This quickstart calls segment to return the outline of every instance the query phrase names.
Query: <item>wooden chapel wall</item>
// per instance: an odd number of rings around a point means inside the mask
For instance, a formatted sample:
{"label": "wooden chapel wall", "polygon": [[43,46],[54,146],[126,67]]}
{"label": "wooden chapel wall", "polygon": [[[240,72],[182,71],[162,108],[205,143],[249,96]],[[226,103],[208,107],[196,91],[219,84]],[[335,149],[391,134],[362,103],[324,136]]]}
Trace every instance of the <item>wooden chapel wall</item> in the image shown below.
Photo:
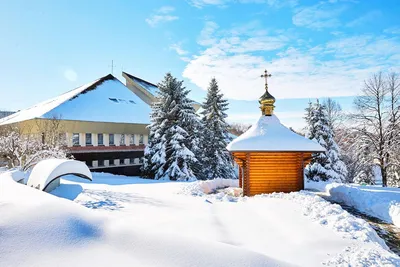
{"label": "wooden chapel wall", "polygon": [[303,171],[311,156],[311,153],[307,152],[233,152],[234,157],[241,168],[243,168],[243,183],[244,195],[252,196],[257,194],[277,192],[287,192],[298,191],[304,189],[304,182]]}

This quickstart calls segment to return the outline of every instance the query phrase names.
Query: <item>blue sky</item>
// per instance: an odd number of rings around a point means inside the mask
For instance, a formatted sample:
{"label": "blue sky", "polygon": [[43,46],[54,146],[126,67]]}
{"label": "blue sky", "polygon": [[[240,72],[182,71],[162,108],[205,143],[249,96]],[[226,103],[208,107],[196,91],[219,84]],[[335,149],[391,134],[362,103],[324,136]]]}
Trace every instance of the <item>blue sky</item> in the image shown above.
{"label": "blue sky", "polygon": [[22,109],[108,74],[111,70],[111,60],[114,60],[114,75],[123,80],[120,74],[122,70],[156,83],[169,71],[174,75],[185,80],[186,86],[192,90],[191,97],[202,102],[209,79],[214,76],[218,79],[221,88],[231,102],[230,119],[234,121],[253,122],[260,114],[256,100],[263,92],[263,81],[259,76],[266,67],[273,75],[270,81],[270,91],[277,99],[277,114],[286,125],[298,128],[302,126],[302,113],[309,99],[328,97],[337,98],[345,109],[350,109],[353,97],[358,94],[364,80],[375,71],[400,71],[400,6],[398,0],[371,0],[367,1],[343,0],[312,1],[292,0],[213,0],[129,1],[55,1],[49,0],[25,1],[0,1],[0,109],[13,110]]}

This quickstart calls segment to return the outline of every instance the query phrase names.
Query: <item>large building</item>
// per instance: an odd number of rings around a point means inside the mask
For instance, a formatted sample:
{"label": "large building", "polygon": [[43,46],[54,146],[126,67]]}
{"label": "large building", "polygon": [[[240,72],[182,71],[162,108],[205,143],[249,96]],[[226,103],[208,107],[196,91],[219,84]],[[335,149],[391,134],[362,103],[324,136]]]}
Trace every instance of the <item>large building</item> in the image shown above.
{"label": "large building", "polygon": [[[126,86],[111,74],[74,89],[59,96],[43,102],[0,119],[0,126],[17,126],[23,133],[36,134],[44,140],[50,129],[46,125],[56,122],[60,125],[57,129],[66,141],[69,153],[77,160],[84,161],[92,171],[108,172],[117,174],[132,175],[139,175],[145,146],[148,142],[148,131],[147,127],[150,122],[151,105],[156,99],[157,89],[156,85],[127,73],[123,72],[123,76],[126,80]],[[198,111],[200,103],[194,102],[193,106]]]}
{"label": "large building", "polygon": [[[75,159],[86,162],[91,170],[129,175],[138,175],[144,150],[148,140],[148,132],[149,116],[151,109],[148,101],[144,101],[142,96],[138,95],[138,91],[130,89],[110,74],[97,80],[72,90],[61,95],[10,115],[0,120],[0,126],[17,126],[24,133],[37,134],[43,136],[47,134],[40,125],[53,120],[60,121],[61,134],[65,137],[69,152]],[[144,85],[149,83],[153,86],[151,93],[155,94],[157,86],[140,79]],[[146,88],[141,88],[144,93]]]}

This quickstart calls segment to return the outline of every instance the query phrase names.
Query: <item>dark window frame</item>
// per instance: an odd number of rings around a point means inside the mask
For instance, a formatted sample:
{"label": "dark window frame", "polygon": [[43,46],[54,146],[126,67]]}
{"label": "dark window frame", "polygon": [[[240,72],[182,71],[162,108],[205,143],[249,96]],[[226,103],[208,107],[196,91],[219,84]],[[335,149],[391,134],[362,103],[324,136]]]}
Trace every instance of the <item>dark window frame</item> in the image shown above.
{"label": "dark window frame", "polygon": [[144,135],[142,134],[140,134],[139,139],[139,145],[144,145]]}
{"label": "dark window frame", "polygon": [[125,146],[126,145],[125,134],[121,134],[120,139],[120,143],[119,141],[120,145],[119,143],[120,146]]}
{"label": "dark window frame", "polygon": [[[115,138],[114,134],[109,134],[109,146],[115,146]],[[111,141],[112,139],[112,143]]]}
{"label": "dark window frame", "polygon": [[[99,147],[100,146],[104,146],[104,137],[103,133],[99,133],[97,134],[98,142]],[[101,143],[100,142],[101,139]],[[100,137],[101,135],[101,138]]]}
{"label": "dark window frame", "polygon": [[[88,146],[92,146],[93,144],[93,139],[92,141],[93,137],[92,139],[92,133],[85,133],[85,145]],[[90,138],[87,137],[91,136],[90,137]],[[87,141],[89,140],[90,142]]]}
{"label": "dark window frame", "polygon": [[135,134],[131,134],[129,140],[129,144],[131,145],[135,145]]}
{"label": "dark window frame", "polygon": [[[72,145],[75,146],[80,146],[80,134],[78,133],[72,133]],[[74,142],[77,140],[77,143]]]}

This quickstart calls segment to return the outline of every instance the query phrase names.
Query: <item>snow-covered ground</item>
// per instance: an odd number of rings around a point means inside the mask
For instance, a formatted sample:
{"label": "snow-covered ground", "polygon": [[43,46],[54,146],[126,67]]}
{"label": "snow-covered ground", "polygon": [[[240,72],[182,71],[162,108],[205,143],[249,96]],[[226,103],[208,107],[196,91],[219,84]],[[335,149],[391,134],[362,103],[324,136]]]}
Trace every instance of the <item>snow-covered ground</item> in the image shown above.
{"label": "snow-covered ground", "polygon": [[221,186],[235,186],[235,181],[196,182],[190,183],[165,182],[94,173],[92,183],[70,177],[63,179],[60,187],[48,194],[15,182],[7,176],[0,176],[0,266],[294,266],[400,266],[400,259],[388,250],[384,243],[367,223],[348,214],[337,205],[333,205],[310,193],[272,194],[247,198],[235,197],[235,189],[223,192],[207,195],[204,191],[211,192]]}
{"label": "snow-covered ground", "polygon": [[367,214],[380,219],[389,223],[393,223],[398,227],[400,227],[400,188],[385,187],[377,186],[371,186],[351,184],[345,184],[322,182],[306,182],[306,188],[315,190],[326,193],[333,201],[345,204],[346,205],[351,206],[360,211]]}

